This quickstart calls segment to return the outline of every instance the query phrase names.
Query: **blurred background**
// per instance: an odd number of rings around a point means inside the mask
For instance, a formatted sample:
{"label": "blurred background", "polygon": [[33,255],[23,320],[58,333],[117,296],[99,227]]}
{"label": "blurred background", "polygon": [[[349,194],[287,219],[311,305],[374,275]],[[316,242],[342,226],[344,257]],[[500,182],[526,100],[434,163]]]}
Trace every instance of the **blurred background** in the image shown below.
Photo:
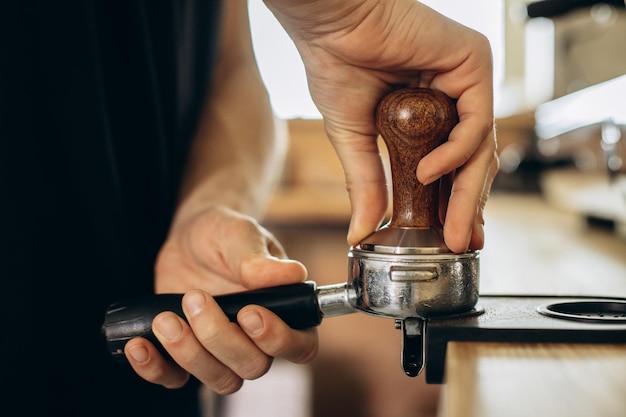
{"label": "blurred background", "polygon": [[[626,297],[626,103],[626,9],[623,1],[557,0],[539,2],[516,0],[430,0],[422,2],[451,18],[488,36],[494,53],[495,112],[501,165],[486,211],[486,244],[481,253],[481,294],[551,294],[615,296]],[[290,39],[261,1],[249,1],[255,52],[275,110],[289,132],[289,149],[282,180],[268,208],[264,223],[281,240],[290,256],[303,262],[308,268],[309,278],[321,285],[344,282],[347,277],[347,231],[350,209],[340,164],[325,135],[321,119],[310,98],[301,61]],[[440,386],[425,385],[423,377],[407,378],[400,369],[401,336],[391,320],[356,314],[324,320],[319,330],[321,340],[319,357],[309,366],[295,366],[278,362],[266,377],[246,383],[242,391],[221,401],[222,416],[359,417],[417,417],[437,415]]]}

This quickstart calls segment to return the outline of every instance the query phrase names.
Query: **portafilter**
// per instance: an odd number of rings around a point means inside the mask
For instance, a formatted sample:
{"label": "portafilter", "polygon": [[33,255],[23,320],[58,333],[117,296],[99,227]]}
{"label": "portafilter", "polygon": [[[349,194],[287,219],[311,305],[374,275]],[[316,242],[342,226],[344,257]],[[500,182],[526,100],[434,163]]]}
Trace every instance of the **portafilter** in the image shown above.
{"label": "portafilter", "polygon": [[[291,327],[298,329],[319,325],[324,318],[359,312],[395,319],[397,328],[402,330],[402,368],[407,375],[416,376],[422,371],[424,360],[424,321],[475,314],[479,293],[479,252],[453,253],[444,243],[440,207],[449,196],[449,189],[439,180],[424,186],[416,178],[417,165],[424,156],[445,142],[458,120],[454,101],[440,91],[420,88],[405,88],[393,91],[384,97],[377,107],[375,117],[377,127],[388,149],[391,170],[393,206],[391,220],[350,250],[348,254],[348,282],[318,287],[313,281],[217,296],[216,300],[231,321],[236,322],[237,313],[243,306],[253,304],[265,306],[278,315]],[[181,305],[182,294],[157,294],[114,303],[107,309],[102,329],[112,355],[120,360],[125,360],[123,349],[127,341],[136,336],[146,337],[162,350],[151,329],[153,318],[162,311],[173,311],[184,318]]]}

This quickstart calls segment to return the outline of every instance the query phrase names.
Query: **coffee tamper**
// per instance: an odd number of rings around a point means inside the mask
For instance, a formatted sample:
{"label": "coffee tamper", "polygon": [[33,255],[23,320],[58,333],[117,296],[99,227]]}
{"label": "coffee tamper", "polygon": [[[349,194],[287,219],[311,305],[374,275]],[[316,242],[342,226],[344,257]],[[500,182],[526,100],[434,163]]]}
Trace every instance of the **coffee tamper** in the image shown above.
{"label": "coffee tamper", "polygon": [[421,184],[416,177],[417,164],[427,154],[447,140],[450,132],[458,121],[454,102],[444,94],[435,90],[414,88],[398,90],[389,94],[379,103],[376,113],[376,126],[388,148],[391,169],[393,198],[392,216],[389,222],[350,250],[348,287],[357,295],[356,308],[366,313],[396,319],[396,326],[402,330],[402,367],[409,376],[416,376],[423,368],[424,324],[425,319],[454,315],[471,314],[478,300],[479,262],[478,252],[472,251],[461,254],[452,253],[443,241],[443,229],[439,213],[439,204],[444,192],[439,181],[426,185]]}
{"label": "coffee tamper", "polygon": [[[280,316],[290,326],[297,329],[320,325],[322,319],[359,311],[376,316],[396,319],[396,326],[402,330],[402,368],[407,375],[416,376],[422,371],[424,360],[424,339],[429,320],[478,314],[479,253],[474,251],[460,254],[451,252],[443,241],[443,227],[439,217],[439,201],[448,197],[440,187],[440,180],[425,186],[416,179],[416,168],[422,157],[446,141],[457,120],[455,103],[443,93],[431,89],[408,88],[390,92],[379,104],[376,111],[376,125],[388,148],[392,175],[393,197],[392,217],[389,222],[350,250],[348,256],[348,281],[340,284],[318,286],[312,281],[239,293],[216,296],[216,300],[231,321],[236,321],[237,312],[247,304],[263,305]],[[113,303],[107,310],[102,328],[111,354],[119,360],[125,361],[123,349],[127,341],[136,336],[146,337],[161,348],[151,329],[152,320],[160,311],[171,310],[184,317],[181,306],[182,294],[159,294]]]}

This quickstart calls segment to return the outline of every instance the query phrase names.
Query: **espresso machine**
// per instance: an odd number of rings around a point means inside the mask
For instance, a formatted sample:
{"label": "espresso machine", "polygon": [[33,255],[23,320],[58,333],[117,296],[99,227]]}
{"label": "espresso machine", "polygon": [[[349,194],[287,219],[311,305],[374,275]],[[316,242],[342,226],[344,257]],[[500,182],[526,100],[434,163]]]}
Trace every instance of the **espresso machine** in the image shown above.
{"label": "espresso machine", "polygon": [[[237,311],[249,304],[262,305],[281,317],[291,328],[300,329],[320,325],[323,319],[358,312],[394,320],[395,327],[402,332],[401,366],[406,375],[414,377],[426,369],[426,383],[443,383],[447,343],[451,341],[507,341],[573,343],[626,343],[626,300],[597,297],[541,296],[479,296],[479,252],[454,253],[445,245],[439,207],[442,200],[449,198],[449,191],[438,181],[425,186],[416,179],[416,166],[424,156],[447,140],[450,132],[458,121],[454,101],[439,91],[419,88],[406,88],[390,92],[380,101],[375,114],[376,125],[389,151],[393,193],[392,217],[389,222],[348,251],[348,281],[331,285],[317,286],[313,281],[218,296],[214,298],[231,321],[236,322]],[[111,354],[120,361],[125,361],[124,346],[131,338],[141,336],[160,346],[151,329],[153,318],[162,311],[172,311],[184,318],[181,305],[182,294],[159,294],[118,302],[108,307],[102,329]]]}

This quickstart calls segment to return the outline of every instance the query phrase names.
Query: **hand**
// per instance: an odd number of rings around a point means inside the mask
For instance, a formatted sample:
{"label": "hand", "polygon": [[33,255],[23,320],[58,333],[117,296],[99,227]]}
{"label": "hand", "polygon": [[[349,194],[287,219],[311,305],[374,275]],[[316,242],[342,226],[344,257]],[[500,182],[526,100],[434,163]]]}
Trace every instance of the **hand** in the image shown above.
{"label": "hand", "polygon": [[428,184],[449,173],[454,180],[444,223],[444,238],[449,248],[456,252],[482,248],[484,243],[483,228],[483,209],[498,166],[493,121],[492,62],[490,44],[484,36],[445,17],[414,0],[299,1],[283,0],[265,0],[295,42],[305,65],[311,95],[324,119],[327,133],[341,159],[352,206],[352,220],[347,240],[350,244],[355,245],[379,226],[387,209],[386,181],[376,141],[378,134],[374,124],[374,112],[377,104],[386,93],[401,86],[424,87],[440,90],[456,100],[460,122],[449,135],[449,141],[436,149],[420,161],[416,174],[421,183]]}
{"label": "hand", "polygon": [[237,318],[239,325],[230,322],[211,295],[305,281],[306,271],[302,264],[286,258],[283,248],[271,234],[251,218],[223,208],[212,207],[175,221],[168,239],[161,251],[156,266],[156,292],[187,292],[183,298],[183,310],[190,325],[172,312],[161,313],[153,320],[153,332],[176,363],[166,361],[146,339],[136,338],[127,343],[125,352],[133,369],[146,380],[170,388],[182,387],[192,374],[216,393],[225,394],[237,391],[245,379],[255,379],[266,373],[271,365],[273,356],[299,363],[309,362],[317,352],[317,332],[315,328],[298,331],[291,329],[277,316],[261,306],[247,306],[240,311]]}

